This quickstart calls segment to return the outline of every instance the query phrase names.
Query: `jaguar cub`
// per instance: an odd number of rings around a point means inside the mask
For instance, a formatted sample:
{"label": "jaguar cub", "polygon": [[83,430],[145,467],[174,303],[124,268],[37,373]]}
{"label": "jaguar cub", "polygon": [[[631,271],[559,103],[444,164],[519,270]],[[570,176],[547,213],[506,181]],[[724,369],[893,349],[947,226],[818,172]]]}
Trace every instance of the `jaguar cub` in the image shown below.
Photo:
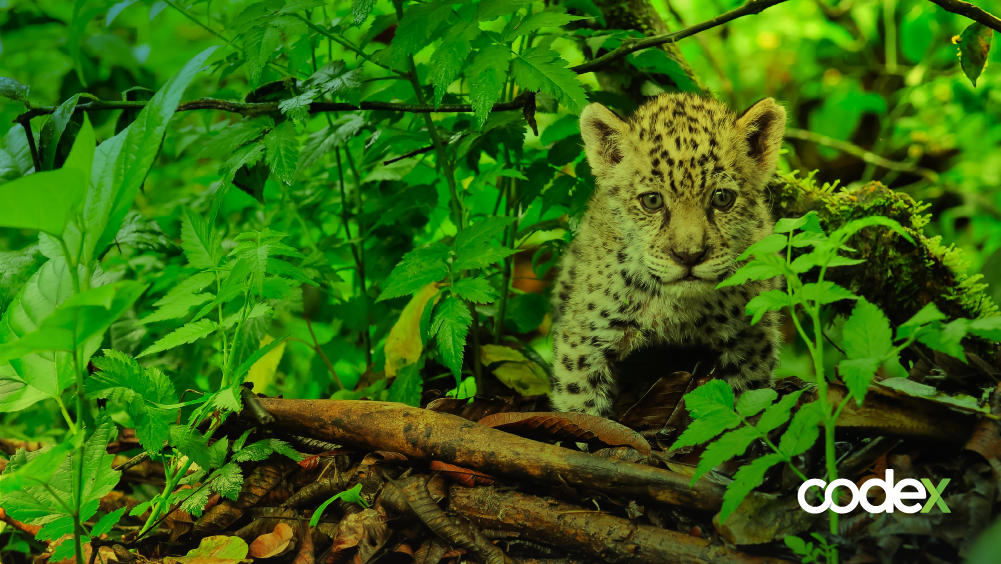
{"label": "jaguar cub", "polygon": [[771,98],[762,99],[738,117],[719,101],[686,94],[663,94],[639,108],[633,117],[625,122],[599,103],[586,106],[579,120],[586,156],[596,179],[596,189],[573,241],[564,255],[553,294],[554,373],[551,394],[555,409],[608,415],[617,392],[616,364],[632,352],[647,346],[674,348],[700,347],[713,352],[712,375],[725,380],[737,391],[770,385],[779,350],[779,315],[772,311],[752,327],[744,308],[751,298],[778,285],[777,281],[761,281],[717,290],[714,286],[738,269],[737,257],[752,244],[772,233],[773,226],[765,186],[774,173],[785,129],[786,111]]}

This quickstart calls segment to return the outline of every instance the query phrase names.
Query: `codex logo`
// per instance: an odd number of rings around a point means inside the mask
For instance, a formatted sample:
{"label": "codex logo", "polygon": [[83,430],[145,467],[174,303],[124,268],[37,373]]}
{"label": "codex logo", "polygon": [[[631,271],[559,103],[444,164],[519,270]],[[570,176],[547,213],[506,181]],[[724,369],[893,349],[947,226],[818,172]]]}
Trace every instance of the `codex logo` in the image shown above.
{"label": "codex logo", "polygon": [[[943,479],[936,488],[929,479],[923,478],[920,482],[914,479],[904,479],[894,485],[893,470],[887,469],[885,480],[875,479],[867,480],[859,489],[852,481],[845,479],[837,479],[829,484],[819,479],[810,479],[803,483],[798,491],[798,500],[802,509],[812,514],[819,514],[829,509],[839,514],[848,513],[861,504],[862,508],[870,513],[892,513],[895,509],[904,513],[912,514],[917,512],[928,513],[935,504],[944,513],[950,513],[950,509],[940,495],[951,480]],[[844,506],[837,505],[832,498],[836,487],[847,488],[852,494],[851,502]],[[814,486],[824,489],[824,503],[816,506],[807,503],[807,491]],[[877,506],[870,504],[867,498],[868,491],[874,487],[880,487],[885,493],[885,501]],[[902,500],[923,499],[928,498],[923,507],[918,503],[907,505]],[[910,491],[904,491],[904,488],[914,488]]]}

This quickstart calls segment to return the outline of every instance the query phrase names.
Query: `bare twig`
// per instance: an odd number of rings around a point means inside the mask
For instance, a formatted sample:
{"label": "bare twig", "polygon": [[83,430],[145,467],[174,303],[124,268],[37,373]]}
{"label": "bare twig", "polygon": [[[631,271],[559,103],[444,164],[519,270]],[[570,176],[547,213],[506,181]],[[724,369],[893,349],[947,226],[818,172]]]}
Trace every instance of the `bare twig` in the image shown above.
{"label": "bare twig", "polygon": [[29,148],[32,160],[36,173],[42,171],[40,158],[33,134],[30,127],[30,124],[26,122],[22,122],[21,124],[24,130]]}
{"label": "bare twig", "polygon": [[931,181],[936,181],[939,175],[935,171],[912,164],[888,160],[874,153],[851,143],[834,139],[828,136],[794,128],[786,128],[785,137],[808,141],[831,147],[857,157],[868,163],[894,171],[915,173]]}
{"label": "bare twig", "polygon": [[965,16],[992,29],[997,32],[1001,32],[1001,19],[969,2],[958,0],[929,0],[944,9],[950,12]]}
{"label": "bare twig", "polygon": [[428,146],[417,149],[398,157],[383,161],[383,165],[389,165],[396,162],[435,150],[435,146],[433,145]]}
{"label": "bare twig", "polygon": [[757,14],[768,8],[788,0],[748,0],[743,5],[718,16],[677,32],[638,39],[626,39],[621,46],[600,57],[570,69],[579,74],[601,70],[623,57],[634,52],[648,48],[675,42],[679,40],[705,31],[745,16]]}

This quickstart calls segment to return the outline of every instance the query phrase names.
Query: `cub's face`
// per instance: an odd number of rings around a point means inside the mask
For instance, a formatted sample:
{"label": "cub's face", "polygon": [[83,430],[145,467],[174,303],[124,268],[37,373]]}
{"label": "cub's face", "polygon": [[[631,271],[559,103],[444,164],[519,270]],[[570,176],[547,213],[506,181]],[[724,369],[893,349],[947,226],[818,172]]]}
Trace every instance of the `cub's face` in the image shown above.
{"label": "cub's face", "polygon": [[581,129],[589,162],[599,185],[589,211],[606,215],[606,220],[617,228],[626,248],[624,267],[642,271],[660,282],[668,293],[682,296],[706,293],[736,269],[736,258],[749,246],[772,232],[772,224],[764,187],[774,173],[785,125],[785,111],[770,98],[760,101],[739,117],[733,114],[721,102],[690,95],[669,94],[658,97],[640,108],[628,122],[622,121],[601,104],[590,104],[581,115]]}

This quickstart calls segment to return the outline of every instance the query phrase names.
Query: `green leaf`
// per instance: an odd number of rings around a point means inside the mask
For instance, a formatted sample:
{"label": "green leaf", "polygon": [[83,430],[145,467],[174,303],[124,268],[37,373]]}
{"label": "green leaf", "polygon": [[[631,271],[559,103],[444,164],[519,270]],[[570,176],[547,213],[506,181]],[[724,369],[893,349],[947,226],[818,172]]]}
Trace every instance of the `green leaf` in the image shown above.
{"label": "green leaf", "polygon": [[918,334],[918,341],[935,350],[945,353],[967,363],[961,341],[966,336],[970,323],[969,319],[959,318],[948,324],[935,323],[928,331],[924,331]]}
{"label": "green leaf", "polygon": [[777,393],[774,389],[764,388],[763,389],[749,390],[742,394],[736,406],[736,410],[741,416],[746,418],[754,416],[762,410],[770,406],[777,397]]}
{"label": "green leaf", "polygon": [[216,328],[216,323],[208,319],[200,319],[202,320],[188,323],[158,340],[151,346],[141,353],[138,357],[142,357],[151,354],[168,350],[181,345],[191,343],[212,333]]}
{"label": "green leaf", "polygon": [[1001,341],[1001,316],[996,316],[977,319],[971,321],[968,327],[968,332],[970,333],[995,342]]}
{"label": "green leaf", "polygon": [[431,37],[436,31],[448,18],[452,11],[451,3],[436,1],[423,4],[411,4],[406,7],[403,17],[400,21],[391,43],[391,60],[394,67],[401,68],[406,59],[431,43]]}
{"label": "green leaf", "polygon": [[565,139],[578,137],[580,135],[579,122],[578,116],[570,115],[565,115],[552,124],[545,128],[541,134],[540,141],[543,146],[547,146],[551,144]]}
{"label": "green leaf", "polygon": [[161,304],[161,300],[154,305],[161,305],[157,310],[138,321],[139,324],[147,324],[167,320],[181,318],[187,315],[191,307],[198,305],[213,299],[213,295],[209,293],[202,293],[198,294],[187,294],[176,297],[166,304]]}
{"label": "green leaf", "polygon": [[233,377],[237,379],[241,377],[248,372],[253,365],[264,356],[286,340],[292,334],[287,334],[279,338],[273,340],[264,346],[255,351],[251,356],[244,360],[234,373]]}
{"label": "green leaf", "polygon": [[358,107],[360,99],[360,90],[362,86],[362,71],[361,67],[346,71],[346,64],[341,60],[336,60],[326,64],[314,73],[300,85],[300,90],[316,90],[318,94],[324,94],[341,99]]}
{"label": "green leaf", "polygon": [[496,263],[511,255],[515,254],[520,250],[497,247],[482,247],[469,250],[458,256],[453,266],[455,270],[464,270],[469,269],[484,268]]}
{"label": "green leaf", "polygon": [[0,201],[5,202],[0,208],[0,227],[40,230],[56,237],[61,237],[67,224],[79,208],[87,190],[86,177],[77,169],[65,167],[54,171],[37,172],[0,185]]}
{"label": "green leaf", "polygon": [[377,0],[352,0],[351,12],[354,25],[360,25],[367,19],[375,5]]}
{"label": "green leaf", "polygon": [[120,520],[128,507],[123,507],[119,509],[106,514],[92,527],[90,534],[93,539],[109,532]]}
{"label": "green leaf", "polygon": [[155,404],[170,405],[177,403],[176,391],[169,378],[158,367],[141,367],[133,357],[111,349],[104,349],[104,357],[93,359],[93,364],[99,370],[85,381],[86,394],[90,398],[107,398],[126,407],[135,425],[137,436],[144,449],[154,454],[158,454],[169,435],[169,428],[176,416],[176,410],[161,408]]}
{"label": "green leaf", "polygon": [[809,300],[815,302],[819,305],[832,303],[846,299],[859,300],[860,298],[845,288],[825,279],[821,284],[812,283],[804,284],[796,295],[797,300]]}
{"label": "green leaf", "polygon": [[236,123],[232,123],[223,129],[220,134],[210,139],[205,146],[197,156],[199,158],[229,158],[237,149],[258,138],[267,131],[274,128],[274,120],[269,116],[260,116],[253,118],[246,118]]}
{"label": "green leaf", "polygon": [[798,537],[791,535],[787,535],[782,538],[783,540],[788,547],[797,555],[808,556],[811,552],[807,549],[805,541],[804,541]]}
{"label": "green leaf", "polygon": [[217,267],[222,257],[221,236],[205,219],[190,208],[185,208],[182,218],[182,227],[181,232],[182,248],[191,266],[197,269],[209,269]]}
{"label": "green leaf", "polygon": [[319,7],[324,7],[328,4],[328,0],[287,0],[285,6],[276,12],[279,14],[290,14]]}
{"label": "green leaf", "polygon": [[757,256],[769,254],[773,254],[781,250],[785,249],[788,243],[788,237],[780,234],[772,234],[751,245],[736,260],[742,261],[752,256]]}
{"label": "green leaf", "polygon": [[481,33],[476,23],[462,21],[457,25],[450,27],[443,37],[442,41],[431,56],[429,77],[434,85],[434,107],[438,107],[448,87],[458,76],[472,49],[470,42],[478,37]]}
{"label": "green leaf", "polygon": [[[36,486],[49,482],[59,469],[63,460],[72,452],[76,445],[71,441],[65,441],[53,446],[48,446],[30,453],[30,458],[23,447],[18,449],[5,470],[0,477],[0,497],[4,497],[16,491],[22,491],[32,486]],[[8,505],[7,510],[12,510]]]}
{"label": "green leaf", "polygon": [[[57,148],[60,140],[72,116],[79,99],[79,93],[72,96],[55,109],[43,126],[39,151],[43,170],[52,170],[54,166]],[[91,157],[93,156],[93,150],[95,145],[92,128],[90,126],[89,118],[84,114],[85,127],[89,129],[89,146]],[[91,170],[89,166],[83,171],[89,176]],[[83,129],[79,132],[83,135]],[[75,142],[74,147],[79,143]]]}
{"label": "green leaf", "polygon": [[851,236],[867,227],[876,226],[882,226],[887,227],[898,233],[909,242],[914,243],[913,239],[897,221],[883,216],[870,216],[852,221],[830,234],[830,244],[839,247]]}
{"label": "green leaf", "polygon": [[797,229],[801,229],[808,225],[812,217],[815,222],[817,217],[817,212],[812,211],[798,218],[783,218],[778,220],[773,229],[774,233],[788,233]]}
{"label": "green leaf", "polygon": [[267,458],[273,453],[277,452],[286,456],[296,461],[300,461],[303,457],[287,443],[278,439],[270,438],[261,440],[245,446],[241,446],[238,450],[236,443],[233,447],[234,452],[233,461],[236,462],[261,461]]}
{"label": "green leaf", "polygon": [[792,457],[803,453],[813,446],[819,436],[819,423],[824,417],[818,402],[812,402],[802,406],[793,417],[788,428],[781,438],[778,448],[780,453],[791,459]]}
{"label": "green leaf", "polygon": [[456,379],[457,385],[460,380],[460,376],[467,332],[472,323],[472,317],[466,303],[452,295],[444,300],[435,307],[431,330],[432,336],[436,337],[439,352],[445,365],[450,368]]}
{"label": "green leaf", "polygon": [[299,268],[286,261],[272,257],[268,257],[267,262],[266,271],[271,274],[275,274],[294,279],[294,280],[315,286],[319,286],[307,274]]}
{"label": "green leaf", "polygon": [[734,476],[734,481],[729,484],[724,494],[724,499],[720,514],[720,522],[723,523],[731,513],[735,510],[751,491],[763,482],[766,471],[776,464],[783,462],[782,454],[772,453],[761,457],[740,468]]}
{"label": "green leaf", "polygon": [[756,428],[761,434],[766,434],[782,425],[789,420],[791,410],[801,395],[806,390],[800,390],[785,396],[776,403],[767,408],[757,423]]}
{"label": "green leaf", "polygon": [[828,241],[828,237],[821,232],[807,231],[799,232],[793,237],[791,242],[792,246],[797,248],[809,246],[814,246]]}
{"label": "green leaf", "polygon": [[10,77],[0,77],[0,95],[9,99],[14,102],[28,102],[29,87]]}
{"label": "green leaf", "polygon": [[541,11],[530,15],[523,20],[516,28],[504,34],[503,41],[509,43],[518,37],[527,35],[542,28],[551,27],[561,27],[566,24],[571,22],[592,18],[581,16],[575,16],[564,13],[560,13],[552,11]]}
{"label": "green leaf", "polygon": [[361,496],[362,483],[359,483],[349,489],[336,494],[321,504],[316,510],[310,520],[310,526],[314,527],[318,524],[321,517],[326,508],[333,502],[340,499],[349,502],[356,503],[368,508],[368,504]]}
{"label": "green leaf", "polygon": [[385,282],[386,286],[377,299],[377,301],[408,295],[422,288],[428,284],[440,280],[449,274],[449,268],[446,260],[449,255],[449,248],[442,243],[436,242],[427,247],[416,248],[406,254],[393,270]]}
{"label": "green leaf", "polygon": [[514,330],[520,333],[526,333],[536,330],[543,321],[548,310],[547,301],[542,295],[533,293],[524,293],[513,296],[508,300],[507,313],[505,321],[508,326],[513,326]]}
{"label": "green leaf", "polygon": [[247,34],[244,46],[244,57],[247,63],[249,81],[251,89],[255,89],[258,85],[264,68],[280,43],[282,33],[279,28],[268,25],[264,25],[255,28]]}
{"label": "green leaf", "polygon": [[926,305],[910,319],[899,326],[896,335],[897,340],[907,339],[920,331],[927,325],[934,322],[946,319],[947,316],[941,312],[933,302]]}
{"label": "green leaf", "polygon": [[451,289],[453,293],[463,299],[482,304],[486,304],[494,302],[499,296],[496,291],[485,278],[464,278],[455,283]]}
{"label": "green leaf", "polygon": [[532,91],[541,91],[551,95],[574,113],[579,114],[587,103],[585,92],[574,71],[567,68],[567,62],[556,52],[547,47],[540,46],[532,48],[521,54],[517,55],[512,64],[511,71],[516,84],[524,89]]}
{"label": "green leaf", "polygon": [[493,239],[502,233],[507,226],[515,222],[516,218],[505,216],[493,216],[477,222],[456,235],[453,245],[456,255],[461,256],[465,253],[472,253],[489,245]]}
{"label": "green leaf", "polygon": [[758,432],[754,427],[744,426],[721,436],[718,440],[709,445],[701,457],[692,478],[691,485],[692,487],[699,478],[717,466],[737,456],[743,455],[749,445],[760,436]]}
{"label": "green leaf", "polygon": [[765,280],[783,275],[785,267],[785,261],[775,255],[761,255],[739,269],[731,276],[717,285],[717,289],[725,287],[739,285],[749,280]]}
{"label": "green leaf", "polygon": [[958,54],[963,72],[975,87],[978,79],[986,67],[994,30],[976,21],[967,27],[960,36]]}
{"label": "green leaf", "polygon": [[752,316],[752,325],[757,323],[768,311],[777,311],[784,307],[793,305],[792,299],[787,292],[780,290],[769,290],[758,295],[748,302],[745,309],[746,313]]}
{"label": "green leaf", "polygon": [[857,404],[861,405],[867,392],[868,387],[881,363],[880,358],[853,358],[844,360],[839,363],[839,374],[852,394],[855,399]]}
{"label": "green leaf", "polygon": [[270,169],[276,176],[290,186],[294,180],[297,162],[299,157],[299,143],[295,136],[295,127],[291,121],[284,121],[264,137],[264,143],[267,149],[267,162]]}
{"label": "green leaf", "polygon": [[507,45],[493,44],[481,49],[475,54],[466,74],[469,78],[470,95],[472,107],[478,123],[478,127],[482,128],[487,120],[494,105],[501,96],[510,65],[511,50]]}
{"label": "green leaf", "polygon": [[511,15],[519,10],[521,7],[532,4],[532,0],[483,0],[479,3],[476,17],[477,21],[486,22],[495,20],[497,17]]}
{"label": "green leaf", "polygon": [[685,395],[683,399],[686,407],[693,418],[701,418],[719,411],[733,411],[735,400],[732,388],[722,380],[713,379]]}
{"label": "green leaf", "polygon": [[388,390],[387,401],[403,403],[410,406],[419,407],[422,393],[422,380],[416,363],[405,366],[399,370],[392,384]]}
{"label": "green leaf", "polygon": [[301,150],[296,172],[296,176],[300,176],[314,163],[321,157],[355,136],[365,123],[364,117],[356,112],[340,116],[330,125],[310,135],[305,142]]}
{"label": "green leaf", "polygon": [[679,437],[669,450],[672,450],[686,446],[692,446],[709,441],[725,431],[741,424],[742,420],[735,412],[721,410],[695,420]]}
{"label": "green leaf", "polygon": [[845,323],[842,332],[842,344],[848,357],[854,359],[871,358],[881,362],[884,357],[890,353],[893,348],[892,341],[892,334],[889,322],[879,307],[861,298],[853,310],[849,318]]}

